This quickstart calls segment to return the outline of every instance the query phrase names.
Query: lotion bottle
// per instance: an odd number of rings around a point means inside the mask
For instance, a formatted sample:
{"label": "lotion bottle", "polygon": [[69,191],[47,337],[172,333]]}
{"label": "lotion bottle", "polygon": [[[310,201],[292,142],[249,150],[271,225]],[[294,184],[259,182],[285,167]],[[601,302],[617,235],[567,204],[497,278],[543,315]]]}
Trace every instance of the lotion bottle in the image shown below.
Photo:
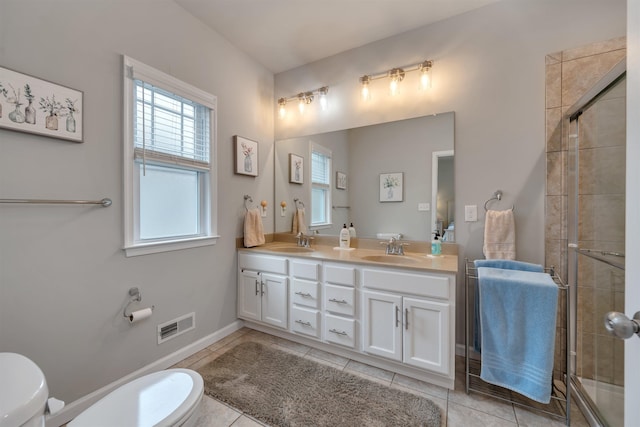
{"label": "lotion bottle", "polygon": [[431,243],[431,254],[434,255],[441,255],[441,244],[440,240],[438,240],[439,235],[436,231],[436,233],[434,233],[434,239]]}
{"label": "lotion bottle", "polygon": [[342,248],[349,248],[350,246],[350,236],[349,231],[346,225],[344,223],[343,228],[340,232],[339,237],[339,247]]}
{"label": "lotion bottle", "polygon": [[355,238],[356,236],[356,231],[353,225],[353,223],[350,223],[350,227],[348,228],[349,232],[351,238]]}

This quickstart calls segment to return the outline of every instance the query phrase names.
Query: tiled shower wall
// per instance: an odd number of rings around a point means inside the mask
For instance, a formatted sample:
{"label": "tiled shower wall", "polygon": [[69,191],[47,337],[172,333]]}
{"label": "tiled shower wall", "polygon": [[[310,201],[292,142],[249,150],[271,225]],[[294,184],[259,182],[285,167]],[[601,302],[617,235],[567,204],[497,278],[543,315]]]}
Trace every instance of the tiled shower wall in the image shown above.
{"label": "tiled shower wall", "polygon": [[[545,246],[545,261],[547,266],[555,265],[563,280],[567,282],[568,196],[568,154],[570,126],[564,115],[571,106],[615,65],[626,56],[626,39],[623,37],[547,55],[546,60],[546,152],[547,156]],[[624,180],[624,150],[612,146],[608,137],[607,147],[593,147],[590,132],[595,130],[586,125],[581,128],[581,170],[590,172],[580,176],[580,224],[579,245],[583,247],[624,251],[609,241],[604,248],[592,245],[602,245],[604,240],[620,241],[620,232],[624,242],[624,229],[617,226],[621,214],[624,222],[624,187],[622,187],[622,203],[620,203],[620,190],[619,181],[613,182],[603,178],[603,172],[621,171]],[[596,269],[590,261],[583,263],[578,277],[577,348],[577,375],[589,378],[595,378],[612,383],[620,383],[621,372],[616,372],[614,366],[621,366],[621,351],[616,351],[619,345],[603,333],[602,320],[605,312],[620,306],[611,287],[620,286],[619,274],[609,269]],[[564,310],[560,311],[556,348],[556,367],[564,357],[566,337]],[[603,114],[614,117],[613,132],[621,132],[615,117],[616,108],[620,111],[620,97],[612,99],[610,105],[614,108]],[[601,280],[602,275],[608,275],[607,280]],[[594,115],[598,113],[594,111],[584,113]],[[602,123],[597,118],[591,123]],[[566,307],[562,301],[561,308]]]}

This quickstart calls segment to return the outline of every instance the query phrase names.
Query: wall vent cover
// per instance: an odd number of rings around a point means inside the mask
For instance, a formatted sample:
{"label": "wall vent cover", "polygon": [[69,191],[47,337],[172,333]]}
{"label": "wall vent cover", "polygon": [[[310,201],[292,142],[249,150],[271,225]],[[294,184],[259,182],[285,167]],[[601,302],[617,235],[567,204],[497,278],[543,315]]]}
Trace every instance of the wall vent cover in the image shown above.
{"label": "wall vent cover", "polygon": [[166,341],[189,331],[195,328],[195,313],[193,312],[157,326],[158,335],[158,345]]}

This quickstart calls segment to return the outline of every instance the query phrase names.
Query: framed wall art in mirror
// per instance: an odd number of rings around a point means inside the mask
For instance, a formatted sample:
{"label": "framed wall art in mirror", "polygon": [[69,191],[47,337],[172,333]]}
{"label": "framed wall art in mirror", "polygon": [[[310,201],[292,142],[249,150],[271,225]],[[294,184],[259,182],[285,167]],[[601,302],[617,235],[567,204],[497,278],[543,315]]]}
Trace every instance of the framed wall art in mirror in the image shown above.
{"label": "framed wall art in mirror", "polygon": [[289,182],[299,184],[304,184],[304,158],[296,154],[290,153],[289,156]]}
{"label": "framed wall art in mirror", "polygon": [[403,201],[403,173],[382,173],[380,176],[380,183],[379,202],[399,202]]}
{"label": "framed wall art in mirror", "polygon": [[336,187],[337,189],[346,190],[347,186],[347,177],[346,173],[337,171],[339,172],[336,172]]}

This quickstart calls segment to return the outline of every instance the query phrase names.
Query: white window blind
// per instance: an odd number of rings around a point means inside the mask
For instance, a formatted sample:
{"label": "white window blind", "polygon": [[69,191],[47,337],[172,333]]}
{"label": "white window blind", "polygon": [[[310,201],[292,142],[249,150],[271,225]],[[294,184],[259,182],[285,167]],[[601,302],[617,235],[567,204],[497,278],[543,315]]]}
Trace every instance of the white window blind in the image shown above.
{"label": "white window blind", "polygon": [[312,203],[311,218],[311,226],[318,226],[329,225],[331,221],[331,151],[314,143],[311,154],[311,170],[312,192],[311,205]]}
{"label": "white window blind", "polygon": [[164,90],[149,83],[135,79],[135,91],[136,107],[134,111],[134,155],[136,160],[144,162],[148,160],[178,165],[203,170],[209,170],[210,125],[209,120],[211,111],[208,107]]}

